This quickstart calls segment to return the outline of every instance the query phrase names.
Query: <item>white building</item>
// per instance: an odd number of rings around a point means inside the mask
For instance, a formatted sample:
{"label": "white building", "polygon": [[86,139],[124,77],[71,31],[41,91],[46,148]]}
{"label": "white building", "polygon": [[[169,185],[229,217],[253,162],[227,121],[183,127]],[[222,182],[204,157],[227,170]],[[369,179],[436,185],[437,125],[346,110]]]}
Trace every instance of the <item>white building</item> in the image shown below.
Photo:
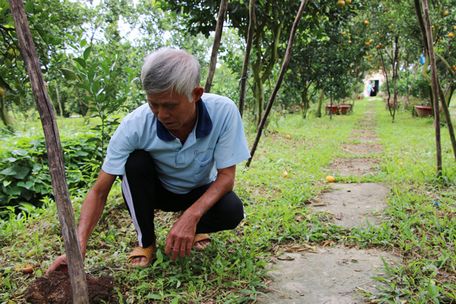
{"label": "white building", "polygon": [[383,72],[381,70],[377,71],[372,71],[364,77],[364,95],[365,97],[370,96],[377,96],[378,93],[381,86],[384,85],[385,79]]}

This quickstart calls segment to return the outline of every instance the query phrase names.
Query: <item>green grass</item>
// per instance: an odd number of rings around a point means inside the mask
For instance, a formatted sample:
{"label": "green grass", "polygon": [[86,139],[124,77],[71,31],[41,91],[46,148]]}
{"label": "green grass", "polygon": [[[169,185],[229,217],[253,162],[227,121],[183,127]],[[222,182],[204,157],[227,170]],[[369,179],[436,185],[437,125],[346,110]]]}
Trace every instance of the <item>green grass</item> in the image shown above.
{"label": "green grass", "polygon": [[[386,303],[451,303],[456,301],[455,256],[455,235],[456,169],[446,129],[442,129],[444,160],[444,177],[436,180],[433,129],[432,120],[412,118],[409,113],[399,112],[395,123],[392,123],[381,101],[371,99],[357,103],[353,115],[303,119],[298,115],[274,116],[266,133],[262,138],[250,168],[239,165],[237,170],[236,191],[245,203],[246,218],[236,230],[214,234],[212,243],[206,251],[193,253],[191,257],[173,263],[162,254],[164,240],[172,222],[170,215],[160,213],[158,231],[159,252],[157,261],[148,269],[132,270],[127,267],[126,256],[136,242],[134,230],[123,203],[118,184],[114,187],[101,220],[90,240],[86,260],[86,270],[94,275],[106,274],[114,277],[116,290],[121,303],[161,302],[166,303],[252,303],[265,286],[267,264],[283,245],[296,244],[342,244],[365,248],[376,247],[402,255],[403,261],[400,265],[385,265],[386,277],[377,278],[384,283],[376,301]],[[363,118],[364,112],[371,107],[375,108],[375,130],[385,152],[370,156],[380,160],[380,170],[378,174],[357,178],[338,178],[342,182],[383,182],[391,188],[386,213],[387,219],[380,226],[361,229],[343,229],[332,224],[328,215],[309,212],[307,202],[328,187],[324,181],[328,165],[337,157],[354,157],[340,149],[341,145],[350,141],[351,132]],[[23,302],[23,292],[32,279],[42,275],[49,263],[63,251],[55,205],[48,201],[48,208],[32,210],[29,215],[12,216],[10,220],[0,224],[0,302]],[[17,270],[27,264],[35,265],[35,273],[29,277]],[[77,213],[83,199],[74,196],[73,201]],[[251,125],[247,124],[249,142],[253,143],[254,135]]]}

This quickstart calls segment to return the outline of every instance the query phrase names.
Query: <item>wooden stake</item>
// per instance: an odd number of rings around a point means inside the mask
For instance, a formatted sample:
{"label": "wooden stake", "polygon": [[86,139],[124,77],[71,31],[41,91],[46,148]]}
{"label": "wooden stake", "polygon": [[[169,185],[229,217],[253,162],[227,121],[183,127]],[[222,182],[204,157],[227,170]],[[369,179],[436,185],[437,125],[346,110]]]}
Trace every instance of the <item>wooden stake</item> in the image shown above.
{"label": "wooden stake", "polygon": [[441,141],[440,123],[439,102],[439,88],[435,57],[433,45],[433,38],[430,19],[429,14],[429,9],[428,0],[422,0],[423,6],[422,5],[423,12],[423,22],[426,33],[426,39],[427,47],[429,55],[432,74],[432,90],[433,98],[434,120],[435,131],[436,145],[436,157],[437,173],[437,177],[442,177],[442,164]]}
{"label": "wooden stake", "polygon": [[245,166],[249,167],[255,152],[263,131],[266,122],[274,101],[282,82],[290,60],[291,60],[291,53],[295,35],[301,18],[308,0],[302,0],[299,9],[292,26],[290,33],[283,63],[280,71],[279,76],[269,101],[266,109],[261,120],[255,140],[252,148],[250,153],[251,155]]}
{"label": "wooden stake", "polygon": [[250,0],[249,5],[249,20],[247,37],[246,42],[246,50],[244,58],[242,73],[240,81],[240,92],[239,107],[239,111],[242,118],[243,115],[246,86],[248,75],[248,67],[253,38],[254,28],[256,22],[255,7],[255,0]]}
{"label": "wooden stake", "polygon": [[54,195],[56,200],[59,218],[61,224],[66,254],[67,254],[70,279],[73,293],[73,303],[82,304],[88,304],[88,293],[83,265],[83,261],[75,228],[73,211],[69,197],[68,186],[67,188],[65,173],[62,150],[60,142],[58,130],[52,106],[50,102],[41,72],[39,62],[26,15],[24,9],[22,0],[10,0],[11,8],[11,12],[14,19],[20,50],[26,66],[29,75],[32,88],[43,127],[48,155],[48,160]]}
{"label": "wooden stake", "polygon": [[218,48],[219,50],[223,29],[223,25],[225,16],[227,9],[228,4],[228,0],[221,0],[218,15],[215,34],[212,51],[210,60],[210,64],[209,68],[208,75],[205,86],[205,92],[210,92],[215,71],[217,60]]}

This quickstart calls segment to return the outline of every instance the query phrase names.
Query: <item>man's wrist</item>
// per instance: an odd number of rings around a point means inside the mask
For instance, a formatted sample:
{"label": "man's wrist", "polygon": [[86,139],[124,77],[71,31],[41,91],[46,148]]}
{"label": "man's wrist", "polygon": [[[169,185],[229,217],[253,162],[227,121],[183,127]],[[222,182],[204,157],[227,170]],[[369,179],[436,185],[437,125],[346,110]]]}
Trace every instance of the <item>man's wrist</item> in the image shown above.
{"label": "man's wrist", "polygon": [[197,222],[200,220],[204,213],[198,208],[194,208],[190,207],[186,212],[188,215],[189,216]]}

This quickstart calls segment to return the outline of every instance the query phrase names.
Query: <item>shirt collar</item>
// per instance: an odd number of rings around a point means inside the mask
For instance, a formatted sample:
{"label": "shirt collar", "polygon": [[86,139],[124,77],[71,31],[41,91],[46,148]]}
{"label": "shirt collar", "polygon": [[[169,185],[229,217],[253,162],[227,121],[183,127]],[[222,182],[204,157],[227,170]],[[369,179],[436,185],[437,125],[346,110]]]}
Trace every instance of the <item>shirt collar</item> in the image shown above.
{"label": "shirt collar", "polygon": [[[196,134],[196,138],[200,138],[209,135],[212,129],[212,121],[205,105],[201,98],[197,103],[197,117]],[[157,134],[160,139],[164,141],[170,141],[175,140],[176,137],[168,131],[164,125],[157,119],[156,122]]]}

